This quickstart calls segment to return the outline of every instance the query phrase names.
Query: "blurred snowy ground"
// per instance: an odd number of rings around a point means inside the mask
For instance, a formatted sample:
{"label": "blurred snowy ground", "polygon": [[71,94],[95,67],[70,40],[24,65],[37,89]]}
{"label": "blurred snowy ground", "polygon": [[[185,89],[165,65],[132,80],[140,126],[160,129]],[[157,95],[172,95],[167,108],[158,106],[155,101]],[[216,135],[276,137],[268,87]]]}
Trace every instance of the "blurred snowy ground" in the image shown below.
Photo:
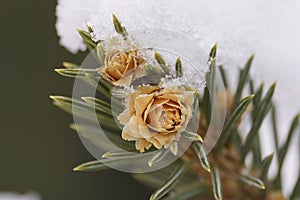
{"label": "blurred snowy ground", "polygon": [[[288,127],[293,116],[300,111],[300,55],[300,0],[246,0],[242,1],[236,0],[219,1],[215,0],[206,1],[202,0],[153,0],[149,1],[143,0],[128,0],[124,1],[110,0],[58,0],[57,13],[57,32],[60,37],[60,44],[66,47],[70,52],[75,53],[85,48],[75,29],[86,29],[86,24],[92,27],[95,32],[95,39],[102,39],[112,32],[111,13],[116,14],[129,31],[144,27],[167,28],[186,34],[194,39],[207,50],[217,41],[219,49],[218,55],[220,64],[224,64],[227,69],[232,69],[232,73],[236,75],[236,69],[244,64],[249,56],[254,52],[256,56],[251,73],[253,78],[258,82],[263,80],[267,87],[273,82],[277,80],[277,89],[275,97],[279,110],[278,110],[280,125],[279,129],[281,134],[279,138],[284,140]],[[287,185],[284,189],[286,194],[290,193],[291,187],[297,178],[298,170],[299,151],[296,149],[298,138],[288,158],[288,163],[283,170],[287,175],[282,178]],[[263,155],[269,154],[272,150],[272,144],[266,139],[268,135],[262,135],[261,139],[264,150]],[[265,125],[263,129],[269,129]]]}
{"label": "blurred snowy ground", "polygon": [[41,200],[41,199],[38,194],[32,193],[28,193],[23,195],[15,193],[8,193],[10,192],[2,193],[0,191],[0,200]]}

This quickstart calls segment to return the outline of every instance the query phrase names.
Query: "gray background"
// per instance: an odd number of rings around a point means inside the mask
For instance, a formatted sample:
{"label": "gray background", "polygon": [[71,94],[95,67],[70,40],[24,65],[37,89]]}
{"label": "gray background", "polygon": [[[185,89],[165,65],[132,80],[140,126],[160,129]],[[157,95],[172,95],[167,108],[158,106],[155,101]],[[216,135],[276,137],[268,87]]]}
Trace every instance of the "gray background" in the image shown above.
{"label": "gray background", "polygon": [[33,190],[38,192],[44,200],[54,200],[66,199],[79,200],[86,199],[90,200],[103,199],[113,200],[122,199],[146,199],[152,192],[132,179],[129,175],[112,170],[98,173],[73,173],[71,169],[79,163],[93,159],[85,149],[76,133],[70,130],[68,126],[72,121],[72,117],[52,105],[49,95],[54,94],[71,96],[73,80],[60,77],[54,72],[55,68],[60,66],[63,61],[74,61],[80,63],[85,55],[81,54],[74,56],[58,45],[58,39],[55,29],[55,1],[45,0],[37,0],[19,1],[13,0],[11,1],[1,1],[0,12],[1,71],[0,86],[1,95],[0,126],[0,192],[7,191],[16,191],[21,193]]}

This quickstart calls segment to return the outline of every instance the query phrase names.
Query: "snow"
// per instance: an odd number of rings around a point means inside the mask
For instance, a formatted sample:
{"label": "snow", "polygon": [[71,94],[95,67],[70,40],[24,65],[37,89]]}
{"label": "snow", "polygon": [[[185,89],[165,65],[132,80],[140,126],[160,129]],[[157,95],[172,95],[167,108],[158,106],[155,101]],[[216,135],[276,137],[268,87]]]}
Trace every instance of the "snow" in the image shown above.
{"label": "snow", "polygon": [[[251,54],[255,52],[255,58],[251,72],[252,76],[257,82],[264,81],[267,89],[274,81],[277,81],[277,88],[275,98],[278,108],[278,118],[280,122],[279,130],[281,134],[279,138],[284,141],[288,127],[293,116],[300,111],[299,95],[300,75],[300,21],[300,1],[296,0],[262,0],[229,0],[225,1],[215,0],[206,1],[202,0],[153,0],[149,1],[143,0],[128,0],[124,1],[110,0],[58,0],[57,13],[57,31],[60,38],[60,44],[64,46],[70,51],[74,53],[85,49],[75,28],[86,29],[86,23],[94,29],[94,39],[103,39],[113,32],[112,19],[112,12],[116,15],[129,31],[152,27],[173,30],[187,35],[192,38],[204,49],[208,50],[214,43],[218,41],[218,64],[224,64],[229,71],[232,78],[229,82],[234,83],[237,68],[242,66]],[[295,167],[285,168],[285,172],[295,173]],[[264,155],[268,154],[271,150],[265,149]],[[295,163],[295,157],[288,160]],[[285,193],[291,192],[289,189],[285,189]],[[267,137],[263,137],[263,143]],[[291,180],[288,185],[293,184]]]}
{"label": "snow", "polygon": [[9,192],[5,192],[1,193],[0,191],[0,200],[40,200],[41,198],[35,193],[27,193],[23,195],[15,193]]}

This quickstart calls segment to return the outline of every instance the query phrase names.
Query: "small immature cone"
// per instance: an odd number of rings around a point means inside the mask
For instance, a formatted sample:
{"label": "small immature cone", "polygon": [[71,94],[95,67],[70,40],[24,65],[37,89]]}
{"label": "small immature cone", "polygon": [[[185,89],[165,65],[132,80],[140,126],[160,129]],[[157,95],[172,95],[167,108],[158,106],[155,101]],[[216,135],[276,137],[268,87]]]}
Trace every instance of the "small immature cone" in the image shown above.
{"label": "small immature cone", "polygon": [[158,150],[163,147],[168,148],[173,141],[179,140],[180,134],[186,127],[192,115],[192,106],[194,99],[194,92],[186,91],[184,87],[180,87],[176,86],[164,89],[157,87],[145,86],[141,86],[133,93],[128,97],[126,104],[126,110],[118,116],[118,119],[124,126],[122,133],[122,139],[130,141],[135,141],[137,151],[144,152],[146,148],[148,150],[153,144]]}
{"label": "small immature cone", "polygon": [[105,64],[104,66],[99,68],[100,74],[114,85],[119,86],[125,86],[125,87],[130,85],[134,79],[141,77],[145,75],[145,70],[141,69],[141,65],[143,64],[144,60],[139,54],[137,50],[127,51],[121,52],[117,50],[114,50],[106,55],[105,60]]}

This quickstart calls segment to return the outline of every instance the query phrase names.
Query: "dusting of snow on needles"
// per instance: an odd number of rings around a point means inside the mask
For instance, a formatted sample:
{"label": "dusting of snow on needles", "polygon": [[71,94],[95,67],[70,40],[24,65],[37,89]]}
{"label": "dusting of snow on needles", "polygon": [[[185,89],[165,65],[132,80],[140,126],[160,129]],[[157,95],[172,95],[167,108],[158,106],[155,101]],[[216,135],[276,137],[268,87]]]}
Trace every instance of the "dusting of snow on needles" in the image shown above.
{"label": "dusting of snow on needles", "polygon": [[300,1],[294,0],[287,1],[281,0],[268,0],[264,1],[254,0],[239,1],[235,0],[222,1],[214,0],[209,1],[199,0],[169,0],[164,1],[154,0],[150,1],[140,0],[128,0],[124,1],[110,0],[59,0],[56,12],[58,18],[56,25],[61,44],[74,53],[86,49],[76,29],[86,29],[87,24],[93,28],[95,40],[102,39],[113,33],[112,18],[112,13],[116,14],[129,31],[149,27],[157,27],[174,30],[188,35],[193,38],[205,49],[209,49],[214,43],[218,41],[218,62],[228,68],[235,68],[244,64],[251,53],[256,53],[252,74],[256,79],[266,81],[266,85],[271,84],[274,80],[278,81],[278,85],[276,98],[281,107],[281,112],[280,121],[286,121],[283,127],[300,108],[297,98],[293,98],[299,91],[294,85],[298,85],[300,58],[298,54],[300,50],[300,27],[298,22],[300,10]]}
{"label": "dusting of snow on needles", "polygon": [[[262,0],[229,0],[225,1],[215,0],[206,1],[202,0],[153,0],[149,1],[143,0],[128,0],[124,1],[110,0],[58,0],[57,13],[57,32],[60,37],[60,43],[73,53],[86,49],[75,29],[86,29],[87,24],[94,29],[94,39],[102,39],[113,33],[112,18],[113,12],[126,27],[128,31],[146,28],[162,28],[176,31],[187,35],[192,38],[204,49],[209,50],[214,43],[218,41],[218,64],[222,64],[236,75],[237,68],[243,65],[251,54],[256,54],[251,74],[258,83],[263,80],[268,87],[273,81],[277,81],[277,89],[275,97],[278,108],[280,127],[280,131],[284,131],[279,137],[284,140],[289,124],[293,116],[300,111],[299,95],[300,75],[300,26],[299,22],[300,14],[300,1],[296,0]],[[230,74],[232,84],[237,78]],[[287,181],[286,185],[291,185],[295,180]],[[273,150],[266,150],[262,153],[266,155]],[[294,171],[294,167],[285,171]],[[291,192],[287,189],[285,193]],[[260,141],[265,141],[265,137]]]}

